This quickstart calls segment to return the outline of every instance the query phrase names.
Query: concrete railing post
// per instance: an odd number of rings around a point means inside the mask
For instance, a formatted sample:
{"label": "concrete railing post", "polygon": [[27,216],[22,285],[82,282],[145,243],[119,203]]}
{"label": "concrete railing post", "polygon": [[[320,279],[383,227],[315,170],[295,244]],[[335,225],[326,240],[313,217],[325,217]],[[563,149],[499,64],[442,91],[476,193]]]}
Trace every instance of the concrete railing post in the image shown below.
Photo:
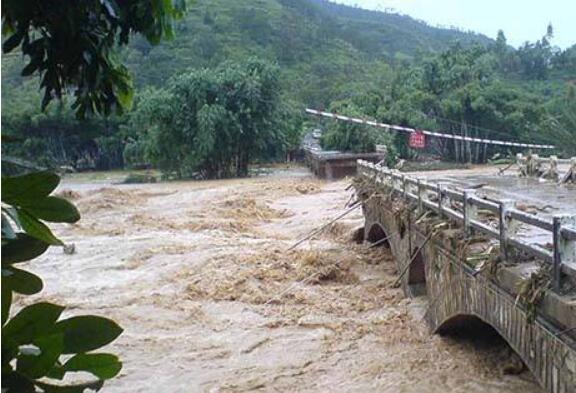
{"label": "concrete railing post", "polygon": [[508,253],[508,239],[513,233],[515,229],[512,224],[512,219],[508,216],[508,211],[515,206],[515,202],[512,200],[505,199],[507,200],[501,200],[499,204],[499,230],[500,250],[501,256],[503,260],[507,260],[509,256]]}
{"label": "concrete railing post", "polygon": [[417,186],[418,206],[418,211],[420,215],[424,212],[423,201],[424,194],[425,190],[421,181],[421,179],[417,179]]}
{"label": "concrete railing post", "polygon": [[561,234],[562,226],[576,228],[576,216],[564,215],[555,215],[553,218],[553,260],[553,287],[554,291],[559,291],[561,287],[561,280],[562,264],[567,263],[576,263],[576,241],[572,239],[567,239]]}
{"label": "concrete railing post", "polygon": [[446,196],[444,192],[445,184],[441,183],[438,183],[437,186],[438,208],[440,216],[441,215],[443,215],[444,207]]}
{"label": "concrete railing post", "polygon": [[471,221],[477,219],[477,213],[478,209],[476,205],[472,203],[472,198],[476,193],[472,190],[464,190],[463,195],[463,209],[464,225],[465,231],[467,235],[471,235],[472,229],[471,225]]}
{"label": "concrete railing post", "polygon": [[389,182],[387,176],[385,172],[380,172],[380,175],[381,183],[386,186],[389,186]]}
{"label": "concrete railing post", "polygon": [[406,199],[407,193],[407,185],[406,176],[404,175],[403,174],[401,178],[402,188],[402,194],[405,199]]}

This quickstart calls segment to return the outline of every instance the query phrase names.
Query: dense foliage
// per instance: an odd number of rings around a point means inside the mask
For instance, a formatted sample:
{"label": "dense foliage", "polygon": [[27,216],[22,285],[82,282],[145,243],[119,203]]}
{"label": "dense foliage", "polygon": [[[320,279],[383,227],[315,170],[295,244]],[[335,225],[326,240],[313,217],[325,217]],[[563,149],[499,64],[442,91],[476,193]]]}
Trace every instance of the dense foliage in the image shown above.
{"label": "dense foliage", "polygon": [[164,37],[171,37],[173,33],[173,19],[181,17],[185,6],[185,0],[139,0],[121,1],[109,0],[63,1],[35,0],[27,1],[7,0],[2,2],[3,54],[17,50],[29,59],[21,72],[22,76],[39,75],[41,88],[43,92],[42,108],[46,107],[54,98],[61,98],[67,90],[73,90],[75,99],[73,107],[79,117],[94,112],[108,114],[114,109],[119,113],[130,106],[133,91],[131,78],[126,67],[116,60],[114,51],[117,45],[126,45],[132,33],[142,33],[151,44],[157,43]]}
{"label": "dense foliage", "polygon": [[[367,11],[333,4],[323,0],[250,0],[242,2],[223,0],[200,0],[191,5],[182,20],[174,24],[175,39],[154,46],[145,38],[137,35],[114,56],[116,63],[123,61],[133,76],[137,96],[145,96],[146,87],[165,87],[167,79],[193,68],[214,68],[224,61],[242,62],[253,56],[280,65],[279,84],[283,91],[281,112],[292,115],[295,109],[300,112],[303,106],[328,106],[332,100],[345,97],[350,91],[361,90],[390,75],[390,64],[399,64],[419,58],[420,52],[446,49],[451,40],[490,42],[486,37],[427,26],[408,17]],[[37,78],[20,77],[21,70],[27,66],[25,60],[12,54],[2,58],[2,117],[3,133],[22,136],[22,143],[3,147],[4,152],[35,160],[49,166],[68,166],[80,169],[106,169],[125,166],[123,158],[139,151],[132,141],[134,135],[126,131],[115,117],[107,120],[92,117],[89,123],[78,123],[72,110],[55,107],[41,115]],[[270,145],[268,160],[287,156],[297,145],[302,129],[296,129],[302,121],[285,119],[284,135],[289,142],[281,147]],[[106,13],[105,2],[98,11]],[[127,154],[120,154],[128,142]],[[73,97],[66,97],[68,104],[73,102]],[[128,4],[145,3],[149,1],[135,1]],[[49,142],[38,140],[46,136]]]}
{"label": "dense foliage", "polygon": [[278,123],[280,98],[279,91],[278,68],[266,62],[253,59],[243,64],[225,63],[215,69],[203,69],[183,74],[173,79],[165,89],[149,90],[138,104],[138,108],[132,115],[131,128],[142,131],[142,136],[132,144],[140,144],[144,151],[144,157],[157,167],[180,178],[194,175],[204,178],[219,178],[235,176],[247,176],[250,161],[270,150],[270,146],[280,145],[284,142]]}
{"label": "dense foliage", "polygon": [[123,142],[125,138],[119,127],[119,118],[115,117],[103,118],[89,118],[82,120],[76,118],[73,110],[61,102],[53,105],[43,112],[24,106],[22,111],[17,113],[10,112],[15,107],[9,106],[2,112],[2,125],[4,134],[16,135],[20,140],[2,146],[3,153],[7,153],[34,162],[38,165],[45,167],[51,167],[56,165],[73,168],[80,170],[109,169],[121,167],[123,163]]}
{"label": "dense foliage", "polygon": [[[258,160],[274,160],[289,156],[302,132],[302,119],[293,115],[305,107],[328,108],[342,104],[367,117],[419,128],[431,128],[459,134],[513,140],[556,143],[564,155],[576,154],[574,131],[574,102],[569,89],[576,79],[576,46],[563,50],[553,47],[553,30],[543,31],[543,38],[515,49],[507,45],[504,33],[500,32],[496,41],[477,34],[432,27],[405,16],[364,10],[319,0],[248,0],[244,2],[198,0],[175,26],[176,39],[155,46],[139,35],[117,53],[117,58],[125,63],[135,78],[137,113],[157,93],[166,89],[167,80],[192,70],[217,69],[224,61],[242,63],[253,56],[278,66],[279,112],[286,114],[274,133],[286,143],[269,143],[251,157]],[[145,132],[153,134],[144,120],[134,128],[135,115],[122,118],[95,118],[79,123],[70,109],[51,108],[46,114],[39,115],[37,81],[16,76],[24,65],[17,57],[2,60],[3,133],[22,137],[22,142],[3,148],[5,153],[30,158],[50,166],[64,165],[80,169],[104,169],[134,165],[138,167],[149,165],[151,154],[145,155],[145,146],[139,135]],[[498,151],[483,146],[432,141],[429,152],[460,161],[483,161]],[[358,151],[365,143],[363,136],[354,136],[359,145],[352,141],[351,129],[325,123],[332,145]],[[401,156],[415,155],[406,146],[406,136],[395,135],[395,148]],[[358,131],[369,132],[368,140],[374,139],[374,132],[355,126]],[[341,138],[332,132],[337,127],[348,135]]]}
{"label": "dense foliage", "polygon": [[[575,86],[572,78],[576,77],[576,63],[572,57],[576,52],[576,46],[564,51],[557,51],[548,44],[552,31],[550,27],[545,36],[534,45],[528,43],[518,50],[506,46],[504,33],[500,32],[497,42],[489,46],[478,46],[466,47],[456,44],[441,53],[429,55],[411,66],[396,70],[382,89],[372,89],[358,92],[336,108],[340,113],[362,117],[370,117],[389,123],[429,129],[471,137],[539,143],[552,143],[558,146],[559,152],[568,155],[576,154],[576,129],[573,124],[576,114]],[[431,139],[427,152],[458,161],[484,162],[495,153],[507,153],[500,147],[449,140]],[[362,129],[356,125],[334,125],[328,128],[330,140],[349,140],[350,128]],[[413,155],[406,147],[406,135],[399,134],[395,137],[397,149],[403,157]],[[363,149],[366,142],[355,136],[355,146],[347,146],[350,150]],[[334,144],[326,143],[326,147],[338,147]]]}
{"label": "dense foliage", "polygon": [[[117,375],[123,365],[114,354],[91,352],[115,340],[122,331],[116,323],[105,318],[89,315],[60,319],[65,307],[47,302],[37,302],[21,308],[10,317],[10,311],[15,294],[22,296],[37,294],[43,289],[43,281],[37,276],[16,266],[42,255],[51,246],[64,245],[43,222],[76,222],[80,217],[76,208],[68,201],[50,195],[60,181],[58,176],[49,172],[37,172],[19,176],[2,176],[2,311],[2,392],[82,392],[87,388],[99,390],[105,381]],[[74,372],[89,372],[97,379],[87,383],[62,384],[65,374]]]}
{"label": "dense foliage", "polygon": [[[323,148],[330,150],[335,150],[357,152],[374,152],[378,144],[392,146],[391,134],[384,133],[374,128],[352,123],[342,122],[330,122],[323,133],[320,141]],[[354,117],[367,118],[365,112],[366,108],[362,107],[362,102],[353,99],[351,100],[334,102],[329,109],[330,111]]]}

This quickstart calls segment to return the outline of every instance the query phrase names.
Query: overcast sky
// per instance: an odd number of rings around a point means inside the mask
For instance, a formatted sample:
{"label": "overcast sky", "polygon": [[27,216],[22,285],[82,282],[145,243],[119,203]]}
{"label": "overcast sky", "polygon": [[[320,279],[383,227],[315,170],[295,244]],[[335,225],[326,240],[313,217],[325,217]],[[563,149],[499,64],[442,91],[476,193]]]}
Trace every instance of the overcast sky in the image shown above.
{"label": "overcast sky", "polygon": [[392,8],[401,13],[423,20],[432,25],[453,26],[482,33],[495,39],[498,30],[503,29],[510,45],[517,47],[526,41],[534,41],[540,38],[545,34],[548,23],[552,23],[554,30],[554,38],[551,43],[564,49],[576,43],[576,0],[332,0],[337,2],[369,9],[380,10]]}

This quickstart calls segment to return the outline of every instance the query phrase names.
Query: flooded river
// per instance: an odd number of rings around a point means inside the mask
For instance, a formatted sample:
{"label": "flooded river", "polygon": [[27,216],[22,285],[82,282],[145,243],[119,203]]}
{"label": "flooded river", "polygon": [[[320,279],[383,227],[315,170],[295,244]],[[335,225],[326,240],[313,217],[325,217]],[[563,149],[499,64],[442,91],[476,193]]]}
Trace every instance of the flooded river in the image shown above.
{"label": "flooded river", "polygon": [[363,224],[360,212],[347,217],[314,239],[291,251],[286,251],[297,239],[341,212],[350,197],[346,181],[326,184],[307,176],[304,170],[291,170],[272,176],[230,181],[185,182],[127,186],[69,180],[59,189],[79,206],[83,217],[79,224],[57,226],[55,230],[66,242],[76,244],[76,254],[66,256],[61,249],[53,249],[28,267],[46,280],[42,297],[68,306],[68,314],[94,313],[114,318],[126,330],[109,350],[120,354],[125,365],[119,377],[105,385],[105,392],[401,392],[524,393],[541,392],[527,372],[506,376],[503,371],[512,358],[510,350],[501,341],[431,336],[420,316],[425,305],[405,298],[393,284],[397,274],[394,263],[385,250],[350,242],[350,232]]}

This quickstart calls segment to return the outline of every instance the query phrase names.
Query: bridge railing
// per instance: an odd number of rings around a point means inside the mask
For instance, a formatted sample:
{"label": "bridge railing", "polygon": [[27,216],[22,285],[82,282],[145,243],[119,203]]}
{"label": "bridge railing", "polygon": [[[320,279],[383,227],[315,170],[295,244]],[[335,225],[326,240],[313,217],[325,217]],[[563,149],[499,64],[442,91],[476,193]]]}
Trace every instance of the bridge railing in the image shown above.
{"label": "bridge railing", "polygon": [[[566,215],[555,215],[551,220],[530,214],[517,209],[514,201],[505,199],[495,200],[478,197],[473,189],[462,190],[451,188],[441,182],[435,183],[411,177],[383,166],[358,159],[358,174],[372,179],[376,182],[393,189],[394,192],[408,200],[416,202],[420,213],[428,209],[459,223],[469,232],[475,230],[499,241],[501,255],[505,260],[510,247],[518,248],[528,254],[551,264],[553,272],[553,285],[556,291],[560,288],[561,273],[576,277],[576,216]],[[551,236],[551,249],[527,241],[517,236],[519,223],[542,230]],[[491,213],[492,221],[481,220],[480,215],[482,211]]]}

